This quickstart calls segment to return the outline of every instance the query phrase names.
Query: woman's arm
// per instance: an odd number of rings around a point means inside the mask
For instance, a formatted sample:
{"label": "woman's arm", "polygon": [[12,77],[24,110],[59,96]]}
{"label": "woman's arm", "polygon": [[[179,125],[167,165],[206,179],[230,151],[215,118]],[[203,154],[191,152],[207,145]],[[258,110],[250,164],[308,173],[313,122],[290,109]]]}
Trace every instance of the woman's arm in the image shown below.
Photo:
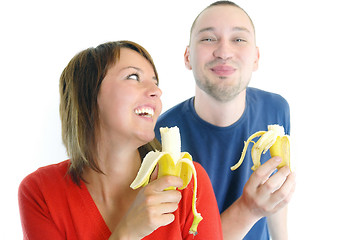
{"label": "woman's arm", "polygon": [[38,240],[45,239],[62,240],[66,237],[60,233],[53,221],[44,198],[39,188],[39,187],[33,179],[33,175],[28,175],[21,183],[19,187],[18,196],[20,215],[22,226],[24,239]]}

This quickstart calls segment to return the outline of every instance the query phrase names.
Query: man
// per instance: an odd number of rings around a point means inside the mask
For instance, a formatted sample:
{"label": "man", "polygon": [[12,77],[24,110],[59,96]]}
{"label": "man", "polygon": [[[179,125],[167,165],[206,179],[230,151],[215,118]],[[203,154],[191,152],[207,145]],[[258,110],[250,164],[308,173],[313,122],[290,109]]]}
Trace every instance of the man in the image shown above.
{"label": "man", "polygon": [[271,237],[275,240],[288,238],[286,222],[287,206],[295,187],[295,177],[288,167],[284,167],[276,172],[276,166],[280,163],[281,158],[270,158],[269,152],[262,156],[261,160],[264,164],[254,172],[251,170],[252,162],[248,153],[243,163],[236,171],[231,171],[230,167],[236,164],[241,155],[245,141],[252,134],[260,130],[267,130],[267,125],[278,124],[283,126],[288,135],[290,130],[289,107],[285,99],[279,95],[248,87],[252,72],[258,70],[259,52],[255,42],[255,33],[253,23],[245,11],[235,4],[228,1],[218,1],[205,9],[198,15],[192,26],[189,46],[187,46],[184,57],[186,67],[192,71],[196,82],[195,97],[187,100],[164,113],[160,118],[156,127],[156,135],[160,140],[159,127],[166,126],[178,126],[181,132],[182,150],[190,153],[195,161],[200,162],[206,170],[211,179],[221,216],[223,231],[225,239],[267,239]]}

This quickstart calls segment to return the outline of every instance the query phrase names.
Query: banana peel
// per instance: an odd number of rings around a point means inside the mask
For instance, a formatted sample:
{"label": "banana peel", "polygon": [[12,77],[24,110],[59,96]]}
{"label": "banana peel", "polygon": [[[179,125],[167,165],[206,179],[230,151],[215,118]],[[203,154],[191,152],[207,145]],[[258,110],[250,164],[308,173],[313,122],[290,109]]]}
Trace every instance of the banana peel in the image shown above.
{"label": "banana peel", "polygon": [[[136,189],[140,187],[145,186],[149,183],[150,177],[157,164],[158,164],[158,178],[168,175],[179,176],[183,181],[183,185],[179,189],[181,190],[186,188],[190,182],[193,175],[194,179],[194,185],[192,203],[192,210],[194,217],[189,233],[195,235],[197,234],[197,228],[200,222],[204,218],[196,211],[197,179],[196,170],[193,163],[191,154],[185,152],[181,152],[181,145],[179,129],[178,127],[173,127],[169,128],[165,127],[166,128],[160,128],[162,143],[162,152],[156,151],[150,151],[145,157],[135,179],[130,186],[132,189]],[[172,190],[176,187],[170,187],[164,190]]]}
{"label": "banana peel", "polygon": [[[285,134],[283,126],[276,125],[268,125],[268,131],[259,131],[251,135],[245,142],[243,150],[240,158],[238,162],[233,166],[231,168],[232,171],[236,170],[242,163],[244,159],[248,146],[250,142],[254,143],[252,148],[251,153],[253,163],[252,170],[254,171],[261,165],[260,160],[262,153],[265,154],[269,149],[271,157],[279,156],[282,160],[280,164],[276,167],[279,169],[284,166],[290,166],[290,145],[289,136]],[[259,137],[260,137],[258,141],[254,142],[253,139]]]}

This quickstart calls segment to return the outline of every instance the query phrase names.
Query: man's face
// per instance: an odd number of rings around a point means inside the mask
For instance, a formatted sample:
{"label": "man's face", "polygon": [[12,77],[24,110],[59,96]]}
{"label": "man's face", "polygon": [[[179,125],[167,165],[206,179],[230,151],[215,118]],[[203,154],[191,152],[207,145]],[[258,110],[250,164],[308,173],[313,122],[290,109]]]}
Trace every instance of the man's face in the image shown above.
{"label": "man's face", "polygon": [[204,11],[198,18],[193,28],[190,44],[186,49],[185,58],[185,63],[187,68],[192,70],[198,87],[218,101],[225,102],[232,100],[234,98],[248,86],[252,72],[258,68],[259,53],[255,43],[255,35],[253,26],[248,16],[239,8],[232,6],[214,6]]}

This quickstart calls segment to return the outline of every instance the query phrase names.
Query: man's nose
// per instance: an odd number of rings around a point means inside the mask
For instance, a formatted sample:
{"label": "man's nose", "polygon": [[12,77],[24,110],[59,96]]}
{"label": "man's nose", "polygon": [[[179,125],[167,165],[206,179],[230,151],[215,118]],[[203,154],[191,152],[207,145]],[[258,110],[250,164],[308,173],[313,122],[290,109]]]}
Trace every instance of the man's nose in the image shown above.
{"label": "man's nose", "polygon": [[217,45],[217,47],[213,53],[213,54],[216,58],[220,58],[224,60],[232,58],[233,54],[233,50],[229,41],[224,40],[220,40]]}

